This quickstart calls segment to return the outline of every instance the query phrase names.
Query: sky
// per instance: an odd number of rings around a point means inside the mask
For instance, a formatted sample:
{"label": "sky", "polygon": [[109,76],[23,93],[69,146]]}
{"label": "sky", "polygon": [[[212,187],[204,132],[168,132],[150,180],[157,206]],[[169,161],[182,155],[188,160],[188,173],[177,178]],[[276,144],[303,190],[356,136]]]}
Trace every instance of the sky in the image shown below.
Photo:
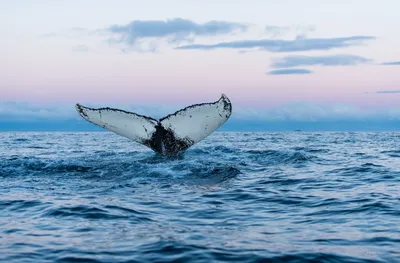
{"label": "sky", "polygon": [[74,103],[95,106],[113,106],[158,118],[190,104],[217,100],[223,92],[233,102],[233,113],[226,129],[239,130],[264,130],[301,129],[400,130],[400,42],[398,13],[400,2],[396,0],[340,0],[334,1],[300,0],[195,1],[179,0],[114,0],[57,1],[47,0],[0,0],[0,92],[0,130],[91,129],[75,112]]}

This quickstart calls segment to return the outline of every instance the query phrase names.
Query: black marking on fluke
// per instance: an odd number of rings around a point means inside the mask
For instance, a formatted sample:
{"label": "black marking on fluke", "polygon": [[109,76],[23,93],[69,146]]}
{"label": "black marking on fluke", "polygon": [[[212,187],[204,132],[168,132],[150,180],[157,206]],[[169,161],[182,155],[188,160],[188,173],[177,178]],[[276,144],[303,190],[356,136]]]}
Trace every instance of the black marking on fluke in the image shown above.
{"label": "black marking on fluke", "polygon": [[166,129],[159,122],[156,126],[156,131],[152,135],[151,139],[143,142],[143,144],[147,145],[156,152],[160,154],[171,156],[172,155],[176,155],[183,152],[187,149],[194,144],[194,141],[187,138],[185,139],[180,139],[175,136],[172,130]]}
{"label": "black marking on fluke", "polygon": [[[78,112],[82,117],[90,122],[89,117],[84,110],[100,111],[99,112],[101,118],[101,111],[106,111],[121,112],[141,118],[146,119],[154,125],[155,131],[151,135],[150,139],[140,139],[140,143],[147,146],[159,154],[170,156],[178,155],[183,152],[196,142],[189,138],[178,138],[172,130],[163,126],[161,122],[189,109],[199,106],[208,105],[213,105],[223,100],[224,104],[224,109],[226,113],[225,117],[229,118],[232,110],[232,106],[228,98],[224,95],[218,100],[211,103],[204,103],[191,105],[166,116],[158,120],[150,117],[119,109],[106,107],[100,108],[92,108],[83,106],[79,104],[76,104],[76,108]],[[101,124],[92,123],[105,129],[107,125]],[[147,128],[143,125],[145,132],[148,133]],[[204,129],[205,130],[209,127],[206,125]],[[220,113],[219,116],[223,117]]]}
{"label": "black marking on fluke", "polygon": [[87,114],[83,111],[83,107],[85,107],[80,105],[81,104],[76,104],[76,107],[79,113],[82,117],[88,117]]}

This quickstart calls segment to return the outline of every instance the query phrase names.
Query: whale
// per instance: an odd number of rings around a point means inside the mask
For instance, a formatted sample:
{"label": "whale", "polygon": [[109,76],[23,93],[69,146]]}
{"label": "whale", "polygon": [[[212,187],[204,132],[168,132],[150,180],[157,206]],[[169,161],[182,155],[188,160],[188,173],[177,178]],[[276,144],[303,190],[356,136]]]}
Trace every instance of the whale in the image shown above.
{"label": "whale", "polygon": [[211,134],[225,123],[230,117],[232,113],[232,105],[228,97],[223,93],[218,101],[213,102],[196,104],[188,106],[164,117],[158,120],[154,118],[123,110],[108,107],[100,108],[90,108],[77,103],[75,107],[79,115],[84,119],[89,122],[147,147],[151,149],[158,154],[165,156],[173,156],[180,155],[193,145],[199,142]]}

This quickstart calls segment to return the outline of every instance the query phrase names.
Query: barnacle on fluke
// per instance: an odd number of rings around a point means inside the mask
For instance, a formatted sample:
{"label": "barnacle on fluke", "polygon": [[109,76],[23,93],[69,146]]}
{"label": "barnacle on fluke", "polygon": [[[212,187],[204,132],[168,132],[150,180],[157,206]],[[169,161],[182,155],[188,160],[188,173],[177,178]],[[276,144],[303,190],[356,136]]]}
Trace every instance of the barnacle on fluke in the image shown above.
{"label": "barnacle on fluke", "polygon": [[228,120],[232,112],[232,106],[230,101],[226,95],[222,94],[221,98],[217,101],[209,103],[194,104],[158,120],[131,112],[107,107],[105,108],[91,108],[76,104],[76,108],[78,112],[83,118],[92,123],[106,129],[125,137],[131,139],[148,147],[160,154],[170,156],[176,155],[183,152],[212,133]]}

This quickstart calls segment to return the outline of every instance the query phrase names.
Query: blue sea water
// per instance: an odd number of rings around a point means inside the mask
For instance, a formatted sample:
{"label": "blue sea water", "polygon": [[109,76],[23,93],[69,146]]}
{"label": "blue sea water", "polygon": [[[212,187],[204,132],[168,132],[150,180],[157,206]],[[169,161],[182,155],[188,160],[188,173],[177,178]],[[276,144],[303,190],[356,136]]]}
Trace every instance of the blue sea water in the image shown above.
{"label": "blue sea water", "polygon": [[217,132],[191,148],[181,158],[166,158],[155,155],[151,150],[109,132],[91,133],[0,133],[0,262],[31,262],[277,262],[400,262],[400,133],[316,133],[297,132],[251,133]]}

